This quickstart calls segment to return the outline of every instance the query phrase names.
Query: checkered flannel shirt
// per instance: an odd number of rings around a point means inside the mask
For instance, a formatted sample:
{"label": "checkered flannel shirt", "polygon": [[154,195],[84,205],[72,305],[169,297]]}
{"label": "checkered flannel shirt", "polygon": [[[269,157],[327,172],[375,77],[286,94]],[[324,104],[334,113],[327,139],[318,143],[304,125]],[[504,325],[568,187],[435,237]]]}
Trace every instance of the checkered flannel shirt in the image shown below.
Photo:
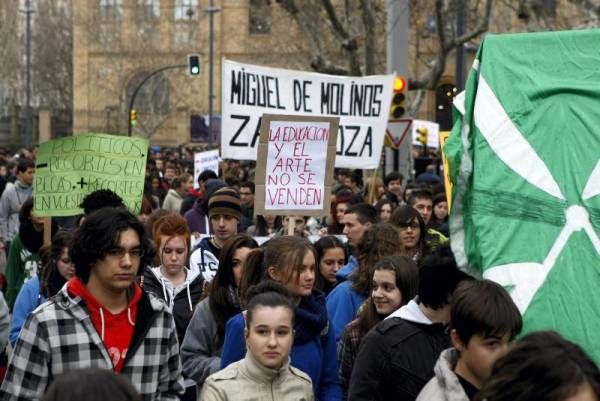
{"label": "checkered flannel shirt", "polygon": [[[64,372],[93,367],[108,369],[113,369],[112,361],[90,318],[84,302],[80,297],[70,297],[65,286],[57,295],[31,313],[22,329],[9,365],[5,379],[0,390],[0,401],[24,400],[37,400],[42,397],[53,377]],[[140,313],[147,315],[145,331],[138,334],[140,341],[134,342],[128,352],[121,374],[131,380],[145,401],[154,400],[179,400],[178,394],[182,394],[184,390],[181,365],[174,321],[165,304],[151,295],[144,293],[138,304],[138,317],[136,322],[140,322]]]}

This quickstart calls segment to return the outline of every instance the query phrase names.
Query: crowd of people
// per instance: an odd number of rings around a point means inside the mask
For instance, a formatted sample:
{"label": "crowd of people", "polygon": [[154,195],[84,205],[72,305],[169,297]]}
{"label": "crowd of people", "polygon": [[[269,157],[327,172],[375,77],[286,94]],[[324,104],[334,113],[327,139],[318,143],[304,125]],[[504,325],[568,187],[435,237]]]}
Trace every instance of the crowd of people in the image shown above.
{"label": "crowd of people", "polygon": [[487,400],[600,401],[600,370],[581,348],[553,332],[535,332],[518,339],[524,322],[506,289],[493,282],[469,276],[458,268],[451,252],[447,200],[442,181],[431,168],[408,183],[398,172],[364,178],[352,170],[337,170],[330,211],[325,217],[254,215],[254,168],[232,160],[221,163],[221,172],[203,171],[194,182],[191,151],[153,149],[148,160],[142,205],[138,216],[126,209],[120,196],[109,190],[98,190],[84,197],[81,216],[51,219],[51,244],[44,244],[44,220],[35,214],[32,199],[36,152],[23,152],[6,162],[0,158],[0,250],[7,255],[2,274],[0,304],[0,346],[5,355],[0,400],[258,400],[378,401],[383,400]]}

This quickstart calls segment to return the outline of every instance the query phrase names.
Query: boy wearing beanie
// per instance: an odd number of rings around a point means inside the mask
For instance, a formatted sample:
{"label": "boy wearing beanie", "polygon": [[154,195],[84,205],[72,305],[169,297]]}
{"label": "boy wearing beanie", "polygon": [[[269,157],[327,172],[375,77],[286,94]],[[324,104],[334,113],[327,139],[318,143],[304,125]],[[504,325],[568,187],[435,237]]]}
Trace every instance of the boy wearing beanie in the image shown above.
{"label": "boy wearing beanie", "polygon": [[228,239],[237,234],[237,229],[241,216],[241,204],[239,192],[235,189],[230,187],[224,187],[213,193],[208,200],[208,215],[211,227],[214,234],[212,237],[205,237],[198,244],[193,251],[190,257],[190,268],[200,271],[207,283],[212,280],[217,270],[220,251],[223,245]]}

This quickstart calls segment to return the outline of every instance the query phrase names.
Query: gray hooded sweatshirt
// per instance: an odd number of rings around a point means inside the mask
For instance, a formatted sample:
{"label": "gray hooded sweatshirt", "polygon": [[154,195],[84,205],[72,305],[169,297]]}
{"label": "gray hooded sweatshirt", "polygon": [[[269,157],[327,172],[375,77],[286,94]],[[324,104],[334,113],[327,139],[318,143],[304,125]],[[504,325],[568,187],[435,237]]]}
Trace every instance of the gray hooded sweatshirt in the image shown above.
{"label": "gray hooded sweatshirt", "polygon": [[18,180],[13,184],[7,184],[7,185],[0,199],[0,237],[5,241],[12,241],[19,229],[19,212],[22,205],[26,200],[32,196],[33,188],[32,186],[27,186]]}
{"label": "gray hooded sweatshirt", "polygon": [[419,394],[416,401],[470,401],[453,370],[456,365],[458,358],[458,352],[453,348],[443,350],[434,368],[434,372],[435,376],[429,381]]}

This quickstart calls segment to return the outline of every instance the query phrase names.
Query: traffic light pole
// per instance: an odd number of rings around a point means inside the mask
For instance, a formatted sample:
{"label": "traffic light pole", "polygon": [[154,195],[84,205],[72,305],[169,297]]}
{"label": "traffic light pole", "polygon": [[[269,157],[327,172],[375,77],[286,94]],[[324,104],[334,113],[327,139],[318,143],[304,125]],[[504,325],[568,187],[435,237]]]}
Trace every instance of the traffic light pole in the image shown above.
{"label": "traffic light pole", "polygon": [[133,110],[134,103],[138,93],[145,83],[152,77],[166,70],[181,68],[187,68],[189,64],[180,64],[176,65],[171,65],[162,67],[148,74],[138,85],[135,89],[130,100],[127,111],[128,125],[128,136],[131,137],[132,131],[131,111]]}
{"label": "traffic light pole", "polygon": [[[409,0],[386,0],[387,16],[387,69],[388,73],[395,73],[404,77],[408,77],[408,32]],[[385,154],[384,175],[394,170],[399,172],[403,175],[405,183],[412,176],[412,164],[411,155],[412,141],[409,136],[400,145],[399,150],[394,150],[389,148],[385,148]]]}

